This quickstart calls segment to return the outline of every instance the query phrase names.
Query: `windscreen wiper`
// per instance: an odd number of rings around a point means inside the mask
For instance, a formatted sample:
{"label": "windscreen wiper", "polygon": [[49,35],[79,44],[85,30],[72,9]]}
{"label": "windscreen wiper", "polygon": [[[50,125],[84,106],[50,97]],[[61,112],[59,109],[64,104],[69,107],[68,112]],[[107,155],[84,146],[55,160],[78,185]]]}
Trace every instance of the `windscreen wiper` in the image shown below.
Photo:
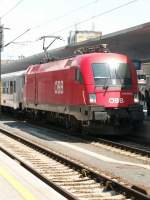
{"label": "windscreen wiper", "polygon": [[109,69],[108,68],[109,73],[109,77],[107,77],[105,78],[105,82],[103,88],[103,89],[107,90],[109,86],[108,83],[109,78],[111,81],[112,79],[111,74]]}
{"label": "windscreen wiper", "polygon": [[108,79],[110,78],[106,77],[105,80],[105,82],[103,88],[105,90],[107,90],[109,86],[108,85]]}
{"label": "windscreen wiper", "polygon": [[114,69],[116,77],[116,79],[119,79],[121,86],[122,84],[123,77],[115,70],[117,69]]}

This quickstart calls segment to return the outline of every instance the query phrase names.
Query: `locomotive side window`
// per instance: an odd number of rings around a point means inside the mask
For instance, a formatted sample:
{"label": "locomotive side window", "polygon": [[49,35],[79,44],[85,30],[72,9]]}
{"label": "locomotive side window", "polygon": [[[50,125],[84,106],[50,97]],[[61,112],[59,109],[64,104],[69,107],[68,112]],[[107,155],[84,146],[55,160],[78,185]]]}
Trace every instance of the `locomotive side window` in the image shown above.
{"label": "locomotive side window", "polygon": [[75,72],[75,80],[81,82],[79,83],[83,83],[83,80],[82,75],[79,69],[76,69]]}
{"label": "locomotive side window", "polygon": [[131,78],[130,67],[128,64],[124,63],[115,63],[111,62],[109,63],[93,63],[92,65],[94,78],[95,84],[96,86],[115,87],[120,87],[126,89],[131,87]]}

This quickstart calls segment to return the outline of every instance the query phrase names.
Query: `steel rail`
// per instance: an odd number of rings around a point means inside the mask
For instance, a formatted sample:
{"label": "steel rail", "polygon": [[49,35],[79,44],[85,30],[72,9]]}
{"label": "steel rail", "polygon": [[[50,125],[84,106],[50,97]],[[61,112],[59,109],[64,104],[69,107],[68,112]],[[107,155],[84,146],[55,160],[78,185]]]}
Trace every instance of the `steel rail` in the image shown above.
{"label": "steel rail", "polygon": [[89,136],[85,138],[84,135],[82,138],[86,139],[86,141],[89,140],[87,141],[91,140],[89,141],[99,142],[97,143],[108,145],[115,148],[119,148],[121,150],[130,151],[128,152],[139,154],[143,156],[150,157],[150,151],[143,149],[135,147],[120,143],[112,141],[112,140],[105,139],[101,138],[96,138],[96,139],[93,137],[91,137]]}

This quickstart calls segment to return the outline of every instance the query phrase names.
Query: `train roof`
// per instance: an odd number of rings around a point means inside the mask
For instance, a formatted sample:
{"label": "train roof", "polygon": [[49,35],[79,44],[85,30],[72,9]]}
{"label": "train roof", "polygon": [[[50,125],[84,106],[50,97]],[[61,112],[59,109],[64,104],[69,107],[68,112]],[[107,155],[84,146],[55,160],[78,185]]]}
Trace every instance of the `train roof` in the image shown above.
{"label": "train roof", "polygon": [[44,72],[53,71],[62,70],[70,68],[70,64],[69,59],[63,59],[65,60],[60,60],[46,63],[42,64],[38,64],[29,66],[29,67],[26,72],[27,72],[27,74],[35,73],[36,71],[36,73],[41,72],[39,73]]}
{"label": "train roof", "polygon": [[47,63],[32,65],[29,66],[26,72],[28,74],[37,73],[53,71],[64,70],[71,68],[72,67],[76,67],[81,68],[83,67],[79,64],[82,62],[91,62],[91,57],[93,61],[94,62],[98,62],[100,61],[105,62],[110,61],[114,62],[117,58],[117,61],[124,62],[126,62],[128,58],[127,56],[122,54],[110,53],[95,52],[93,53],[83,54],[70,58],[62,60],[54,61],[53,61]]}
{"label": "train roof", "polygon": [[25,75],[26,71],[27,70],[23,70],[21,71],[13,72],[5,74],[2,74],[2,78],[8,78],[13,76],[14,77],[18,77],[24,75]]}

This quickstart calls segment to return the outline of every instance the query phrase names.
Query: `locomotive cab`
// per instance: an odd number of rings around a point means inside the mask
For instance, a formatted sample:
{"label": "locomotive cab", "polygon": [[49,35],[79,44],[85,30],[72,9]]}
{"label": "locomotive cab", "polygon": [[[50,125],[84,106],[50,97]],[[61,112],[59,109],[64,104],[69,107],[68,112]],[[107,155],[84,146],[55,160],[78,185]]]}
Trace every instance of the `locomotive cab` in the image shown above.
{"label": "locomotive cab", "polygon": [[138,99],[134,99],[134,95],[136,92],[136,88],[134,88],[134,81],[132,76],[132,72],[130,68],[130,64],[126,63],[121,63],[113,61],[109,61],[111,62],[101,63],[93,63],[92,65],[94,82],[96,97],[97,95],[97,104],[99,104],[107,108],[125,107],[134,104],[135,100],[137,104]]}
{"label": "locomotive cab", "polygon": [[144,116],[142,107],[139,103],[138,96],[138,88],[136,71],[134,66],[130,59],[127,56],[118,54],[108,53],[94,53],[85,55],[86,59],[83,58],[81,65],[82,65],[81,69],[84,77],[85,85],[87,92],[87,103],[90,108],[90,116],[92,120],[99,121],[114,123],[118,124],[129,121],[133,124],[143,121]]}

